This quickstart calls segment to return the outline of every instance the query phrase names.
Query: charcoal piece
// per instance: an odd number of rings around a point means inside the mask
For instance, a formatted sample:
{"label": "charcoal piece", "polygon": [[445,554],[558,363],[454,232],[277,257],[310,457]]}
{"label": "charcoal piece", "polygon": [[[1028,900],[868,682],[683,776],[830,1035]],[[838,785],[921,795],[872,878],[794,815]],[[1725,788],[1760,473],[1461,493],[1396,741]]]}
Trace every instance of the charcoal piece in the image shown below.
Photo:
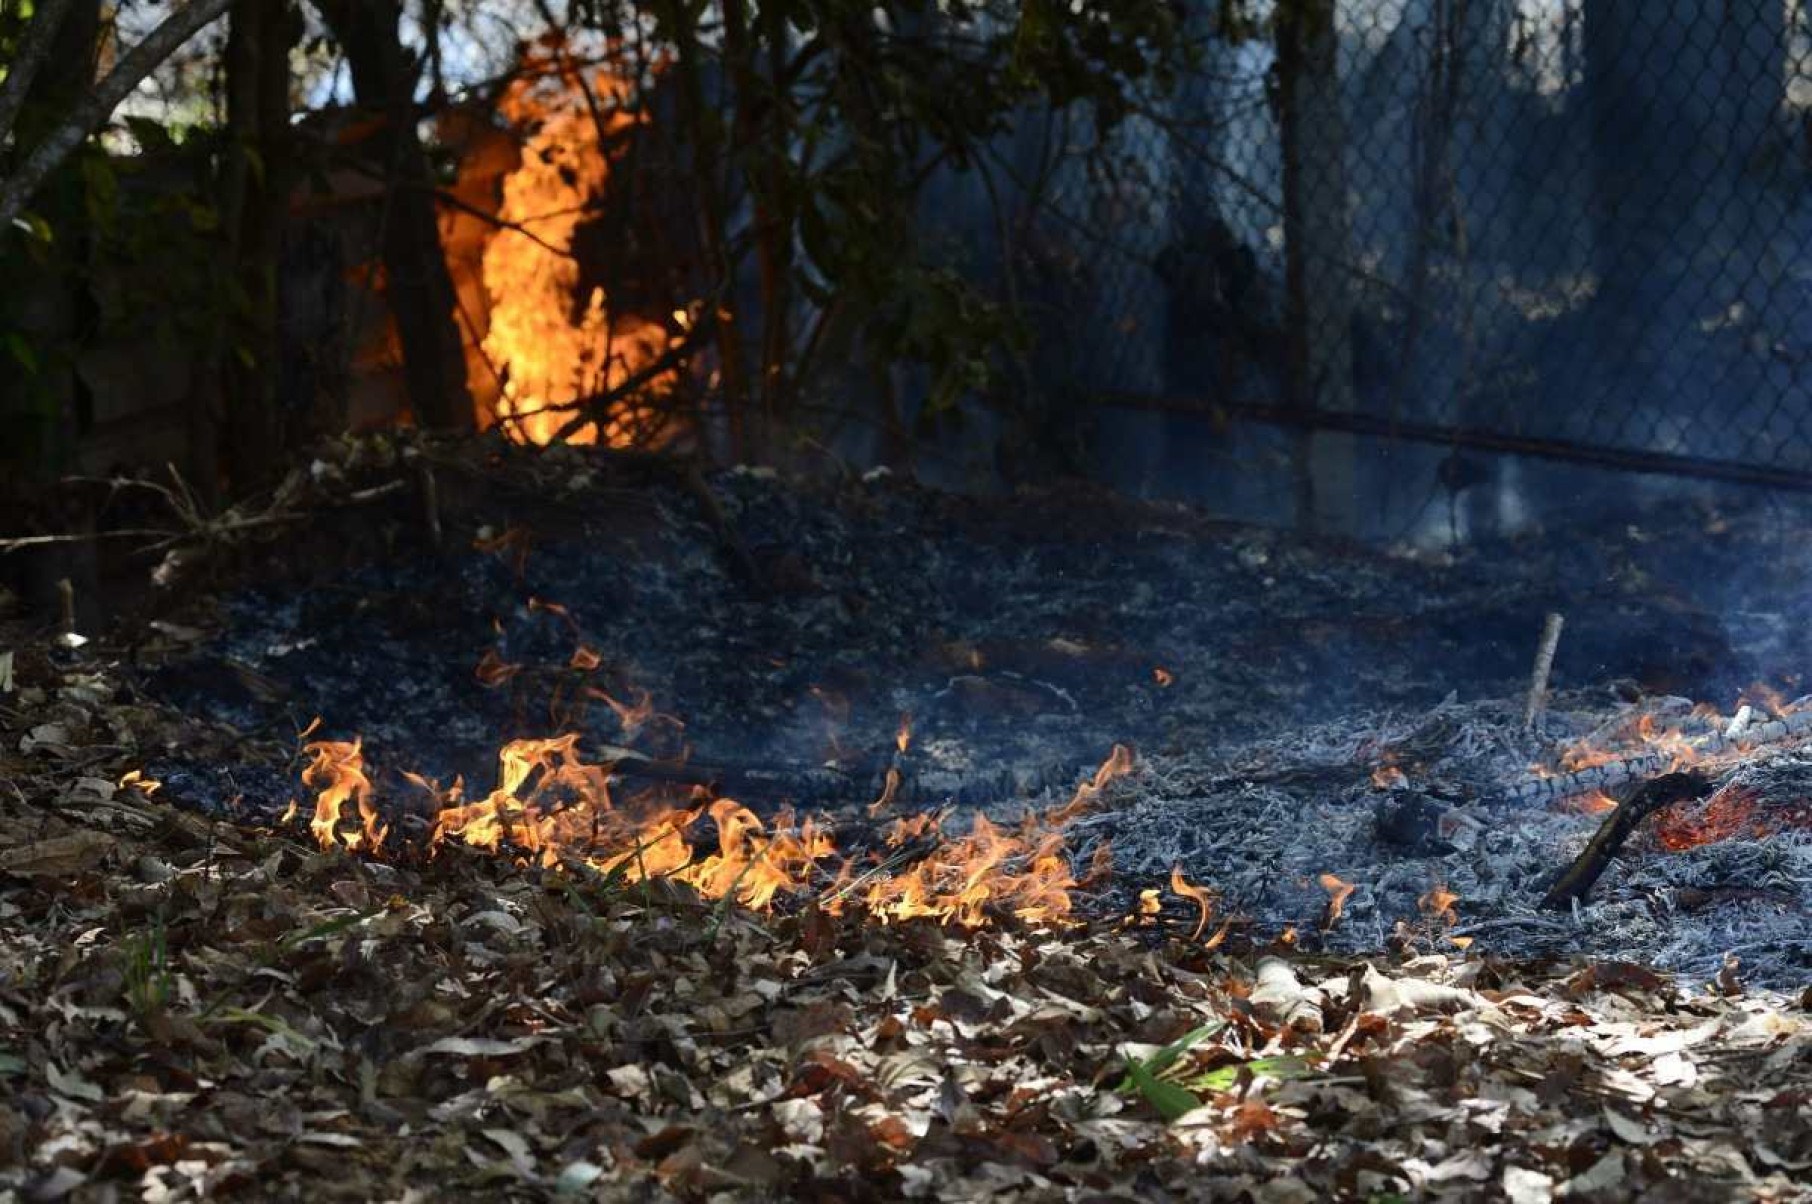
{"label": "charcoal piece", "polygon": [[1453,827],[1450,808],[1438,800],[1417,793],[1394,793],[1377,804],[1374,810],[1374,834],[1381,844],[1423,855],[1447,854],[1457,851],[1451,837]]}

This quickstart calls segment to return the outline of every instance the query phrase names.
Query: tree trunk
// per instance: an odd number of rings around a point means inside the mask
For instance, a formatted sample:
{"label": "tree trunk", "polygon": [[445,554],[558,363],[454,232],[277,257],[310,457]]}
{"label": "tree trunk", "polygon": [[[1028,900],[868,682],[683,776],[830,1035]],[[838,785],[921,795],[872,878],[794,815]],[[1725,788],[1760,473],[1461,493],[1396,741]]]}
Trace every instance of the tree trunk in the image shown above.
{"label": "tree trunk", "polygon": [[[1345,163],[1345,124],[1338,74],[1335,0],[1283,0],[1276,12],[1276,77],[1282,152],[1282,184],[1284,216],[1288,402],[1300,411],[1348,411],[1353,410],[1349,225]],[[1297,524],[1311,531],[1351,530],[1356,517],[1355,442],[1351,435],[1320,432],[1306,426],[1295,453]]]}
{"label": "tree trunk", "polygon": [[237,281],[246,308],[223,333],[229,343],[217,348],[203,387],[219,390],[224,403],[217,416],[231,489],[241,492],[270,474],[283,447],[283,424],[277,401],[277,273],[290,187],[289,108],[289,51],[301,26],[289,4],[267,0],[235,0],[226,52],[227,141],[222,161],[221,228],[227,243],[227,266]]}
{"label": "tree trunk", "polygon": [[[48,176],[40,201],[43,212],[55,222],[57,239],[44,256],[29,253],[0,225],[0,241],[11,243],[5,307],[23,344],[31,349],[35,363],[28,371],[5,357],[6,372],[0,374],[0,409],[19,436],[16,462],[31,471],[65,472],[74,455],[84,407],[75,360],[82,334],[87,248],[82,180],[78,172],[61,172]],[[21,164],[30,161],[61,120],[92,86],[100,22],[99,0],[78,0],[61,11],[61,20],[40,51],[42,58],[32,81],[15,99],[14,141],[8,154],[0,154],[0,182],[14,178]]]}
{"label": "tree trunk", "polygon": [[346,54],[359,104],[384,116],[383,126],[370,142],[389,189],[381,244],[387,295],[402,346],[406,386],[416,421],[424,427],[469,431],[477,419],[465,376],[465,359],[455,313],[455,295],[441,244],[432,175],[417,129],[413,94],[420,73],[400,38],[399,0],[315,0],[316,6]]}

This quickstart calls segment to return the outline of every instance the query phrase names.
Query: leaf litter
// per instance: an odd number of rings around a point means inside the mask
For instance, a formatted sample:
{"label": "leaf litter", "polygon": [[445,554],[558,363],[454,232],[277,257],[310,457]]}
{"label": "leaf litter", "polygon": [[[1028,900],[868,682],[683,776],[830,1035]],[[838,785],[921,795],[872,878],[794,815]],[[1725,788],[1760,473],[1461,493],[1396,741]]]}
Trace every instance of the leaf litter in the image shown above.
{"label": "leaf litter", "polygon": [[[664,878],[633,883],[524,864],[449,845],[434,859],[383,863],[316,847],[259,814],[202,816],[161,804],[132,773],[154,748],[248,766],[243,734],[170,715],[44,657],[14,655],[0,712],[0,1198],[693,1199],[1470,1199],[1812,1199],[1812,999],[1745,987],[1738,967],[1710,982],[1607,958],[1515,959],[1434,948],[1441,930],[1371,955],[1309,951],[1293,932],[1227,934],[1180,876],[1133,913],[1048,931],[1001,915],[981,931],[831,913],[811,902],[759,916]],[[1328,874],[1324,928],[1334,926],[1352,888]]]}

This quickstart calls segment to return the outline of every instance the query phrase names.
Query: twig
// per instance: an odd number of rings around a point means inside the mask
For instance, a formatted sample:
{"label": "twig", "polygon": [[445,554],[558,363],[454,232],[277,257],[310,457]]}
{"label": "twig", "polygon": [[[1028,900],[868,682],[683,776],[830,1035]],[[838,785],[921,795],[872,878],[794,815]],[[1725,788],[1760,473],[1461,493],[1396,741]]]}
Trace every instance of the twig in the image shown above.
{"label": "twig", "polygon": [[1556,611],[1547,615],[1535,658],[1524,716],[1524,728],[1532,730],[1545,706],[1554,658],[1564,624],[1564,616]]}
{"label": "twig", "polygon": [[443,534],[438,493],[437,480],[431,464],[424,461],[419,470],[424,518],[431,546],[438,551],[443,545]]}

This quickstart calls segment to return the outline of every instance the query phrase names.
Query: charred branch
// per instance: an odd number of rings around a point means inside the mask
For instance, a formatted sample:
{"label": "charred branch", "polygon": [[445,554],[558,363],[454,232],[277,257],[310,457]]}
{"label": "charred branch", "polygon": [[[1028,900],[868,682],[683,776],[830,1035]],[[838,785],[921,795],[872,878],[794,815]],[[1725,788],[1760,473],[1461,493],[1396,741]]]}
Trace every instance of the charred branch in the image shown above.
{"label": "charred branch", "polygon": [[1610,813],[1586,847],[1567,870],[1549,888],[1541,903],[1546,909],[1563,910],[1578,902],[1582,902],[1603,873],[1644,820],[1661,810],[1681,802],[1698,800],[1711,793],[1713,786],[1705,776],[1693,773],[1667,773],[1646,783],[1627,800]]}

